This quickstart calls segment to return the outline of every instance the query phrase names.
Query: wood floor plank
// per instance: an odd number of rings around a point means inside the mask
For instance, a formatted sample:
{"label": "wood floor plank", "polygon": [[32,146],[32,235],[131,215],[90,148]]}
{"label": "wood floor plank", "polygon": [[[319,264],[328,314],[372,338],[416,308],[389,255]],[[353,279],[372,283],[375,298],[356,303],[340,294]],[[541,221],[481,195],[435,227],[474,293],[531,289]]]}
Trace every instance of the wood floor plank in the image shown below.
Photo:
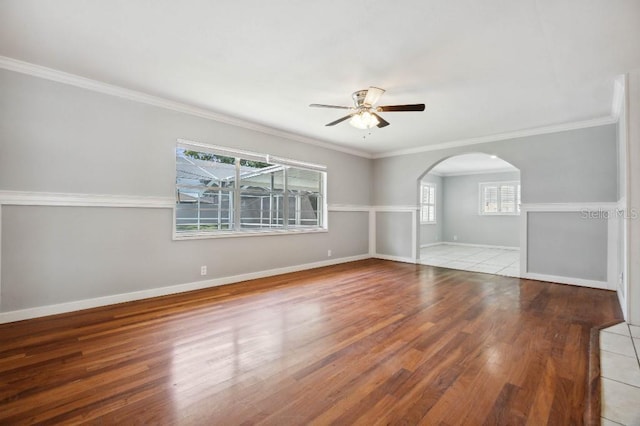
{"label": "wood floor plank", "polygon": [[8,324],[0,325],[0,424],[66,423],[125,424],[363,424],[581,424],[585,408],[591,328],[622,320],[614,292],[372,259],[213,288]]}

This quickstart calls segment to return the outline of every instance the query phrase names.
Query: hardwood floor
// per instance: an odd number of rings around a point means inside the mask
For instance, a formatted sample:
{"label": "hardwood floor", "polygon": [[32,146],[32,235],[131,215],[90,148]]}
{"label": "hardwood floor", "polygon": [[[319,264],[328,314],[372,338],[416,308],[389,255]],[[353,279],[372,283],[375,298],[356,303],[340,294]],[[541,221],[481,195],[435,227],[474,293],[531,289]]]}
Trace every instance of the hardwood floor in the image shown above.
{"label": "hardwood floor", "polygon": [[585,408],[590,328],[622,319],[614,292],[378,260],[368,260],[199,291],[9,324],[0,326],[0,424],[63,423],[92,422],[102,424],[154,423],[165,424],[364,424],[489,424],[581,424]]}

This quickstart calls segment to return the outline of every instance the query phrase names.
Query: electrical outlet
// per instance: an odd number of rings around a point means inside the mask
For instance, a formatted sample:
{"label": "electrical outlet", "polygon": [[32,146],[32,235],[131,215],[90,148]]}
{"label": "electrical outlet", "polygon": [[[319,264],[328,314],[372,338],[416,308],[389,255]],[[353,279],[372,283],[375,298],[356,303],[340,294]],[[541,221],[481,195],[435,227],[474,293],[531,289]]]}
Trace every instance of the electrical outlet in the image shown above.
{"label": "electrical outlet", "polygon": [[201,268],[200,272],[202,276],[208,275],[207,274],[207,266],[201,266]]}
{"label": "electrical outlet", "polygon": [[330,248],[327,253],[328,257],[331,257],[332,255],[332,251]]}

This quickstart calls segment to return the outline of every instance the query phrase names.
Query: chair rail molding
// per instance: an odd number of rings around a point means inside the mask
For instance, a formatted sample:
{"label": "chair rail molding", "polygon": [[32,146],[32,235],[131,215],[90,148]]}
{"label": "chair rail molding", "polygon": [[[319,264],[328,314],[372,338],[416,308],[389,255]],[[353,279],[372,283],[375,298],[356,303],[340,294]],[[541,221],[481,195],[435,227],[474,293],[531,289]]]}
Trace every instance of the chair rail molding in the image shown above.
{"label": "chair rail molding", "polygon": [[617,235],[610,231],[611,227],[609,223],[609,229],[607,236],[607,281],[601,281],[570,277],[565,277],[536,273],[528,272],[528,214],[542,212],[565,212],[602,213],[603,217],[607,218],[608,222],[614,217],[614,213],[620,211],[621,204],[619,200],[618,202],[586,202],[564,203],[521,203],[520,228],[520,276],[526,279],[530,279],[589,287],[603,289],[615,290],[617,286],[615,280],[615,274],[611,274],[609,270],[614,263],[614,259],[615,253],[610,249],[616,245],[617,239]]}
{"label": "chair rail molding", "polygon": [[176,200],[172,197],[158,197],[123,195],[91,194],[65,193],[36,192],[20,191],[0,191],[0,205],[46,206],[81,207],[117,207],[140,208],[172,208]]}

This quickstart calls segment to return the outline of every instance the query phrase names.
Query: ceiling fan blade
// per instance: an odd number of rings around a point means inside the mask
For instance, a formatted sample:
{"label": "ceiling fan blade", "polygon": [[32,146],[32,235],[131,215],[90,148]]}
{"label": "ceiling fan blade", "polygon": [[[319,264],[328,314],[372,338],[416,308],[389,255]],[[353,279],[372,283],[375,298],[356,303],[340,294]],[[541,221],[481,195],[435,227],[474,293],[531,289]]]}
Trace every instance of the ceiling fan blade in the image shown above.
{"label": "ceiling fan blade", "polygon": [[333,126],[342,122],[352,117],[353,115],[354,114],[350,114],[348,115],[343,117],[339,119],[325,125],[326,126]]}
{"label": "ceiling fan blade", "polygon": [[327,108],[340,109],[350,109],[350,107],[344,106],[331,105],[319,104],[310,104],[309,107]]}
{"label": "ceiling fan blade", "polygon": [[376,103],[385,91],[385,90],[375,87],[371,86],[367,91],[367,93],[363,102],[363,105],[368,106],[370,107]]}
{"label": "ceiling fan blade", "polygon": [[381,106],[376,108],[377,111],[382,112],[390,112],[413,111],[425,111],[425,104],[410,104],[408,105],[399,105]]}
{"label": "ceiling fan blade", "polygon": [[380,116],[377,114],[372,112],[371,114],[377,118],[379,122],[377,126],[378,128],[382,128],[387,126],[391,124],[385,120]]}

